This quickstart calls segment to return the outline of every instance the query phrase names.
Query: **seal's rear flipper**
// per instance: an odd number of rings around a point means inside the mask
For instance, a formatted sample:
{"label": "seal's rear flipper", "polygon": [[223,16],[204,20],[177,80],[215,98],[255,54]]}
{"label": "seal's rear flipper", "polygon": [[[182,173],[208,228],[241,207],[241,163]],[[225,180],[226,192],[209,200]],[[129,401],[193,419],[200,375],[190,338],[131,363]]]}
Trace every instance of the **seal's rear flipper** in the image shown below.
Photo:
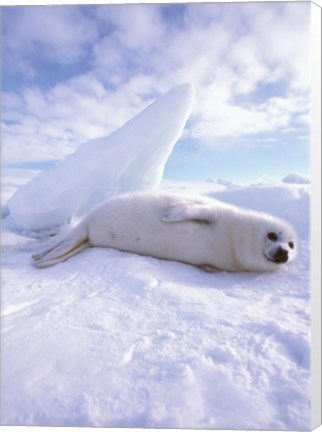
{"label": "seal's rear flipper", "polygon": [[44,250],[37,254],[33,254],[34,263],[33,263],[35,267],[40,268],[47,267],[63,261],[85,249],[91,246],[87,238],[87,231],[84,225],[82,223],[72,230],[68,236],[56,245],[48,249],[48,248]]}
{"label": "seal's rear flipper", "polygon": [[34,261],[34,266],[38,268],[42,268],[51,266],[59,262],[60,262],[64,261],[70,257],[91,246],[89,242],[85,241],[78,246],[66,253],[65,254],[56,256],[56,253],[60,253],[55,249],[53,250],[42,258]]}

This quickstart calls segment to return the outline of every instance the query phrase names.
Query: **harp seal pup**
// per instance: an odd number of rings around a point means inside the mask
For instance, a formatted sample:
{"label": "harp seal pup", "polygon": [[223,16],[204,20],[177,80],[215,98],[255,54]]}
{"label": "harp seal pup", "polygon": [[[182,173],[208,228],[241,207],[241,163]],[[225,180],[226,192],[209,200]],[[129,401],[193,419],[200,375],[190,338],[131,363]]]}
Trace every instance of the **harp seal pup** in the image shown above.
{"label": "harp seal pup", "polygon": [[62,261],[91,246],[114,248],[120,250],[163,259],[178,261],[201,267],[209,271],[274,271],[293,259],[296,251],[295,234],[291,226],[285,222],[267,214],[244,209],[218,201],[209,197],[184,195],[160,192],[140,192],[116,196],[101,204],[91,212],[60,242],[56,246],[33,255],[34,265],[39,268],[50,266]]}

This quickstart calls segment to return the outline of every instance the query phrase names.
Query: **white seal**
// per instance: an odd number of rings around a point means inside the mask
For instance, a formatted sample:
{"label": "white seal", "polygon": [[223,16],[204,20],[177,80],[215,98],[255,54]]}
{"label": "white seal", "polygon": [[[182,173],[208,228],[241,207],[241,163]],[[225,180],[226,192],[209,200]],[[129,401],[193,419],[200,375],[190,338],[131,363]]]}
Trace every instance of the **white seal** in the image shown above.
{"label": "white seal", "polygon": [[90,246],[107,247],[162,259],[179,261],[202,267],[207,270],[244,271],[274,271],[294,258],[296,249],[295,234],[289,224],[270,215],[240,208],[207,197],[171,194],[160,192],[141,192],[117,196],[100,205],[90,213],[57,245],[33,256],[35,266],[39,268],[49,266],[63,261]]}

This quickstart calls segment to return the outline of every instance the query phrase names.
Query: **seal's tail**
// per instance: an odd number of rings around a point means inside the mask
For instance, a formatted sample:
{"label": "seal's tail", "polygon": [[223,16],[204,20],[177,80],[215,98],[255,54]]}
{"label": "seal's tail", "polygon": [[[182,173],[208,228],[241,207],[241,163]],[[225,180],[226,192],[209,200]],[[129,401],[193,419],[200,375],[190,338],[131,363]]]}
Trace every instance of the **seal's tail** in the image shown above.
{"label": "seal's tail", "polygon": [[91,246],[88,240],[87,228],[82,224],[80,224],[73,229],[64,239],[54,246],[48,249],[48,248],[32,256],[34,261],[34,266],[38,268],[48,267],[60,262],[64,261],[70,257]]}

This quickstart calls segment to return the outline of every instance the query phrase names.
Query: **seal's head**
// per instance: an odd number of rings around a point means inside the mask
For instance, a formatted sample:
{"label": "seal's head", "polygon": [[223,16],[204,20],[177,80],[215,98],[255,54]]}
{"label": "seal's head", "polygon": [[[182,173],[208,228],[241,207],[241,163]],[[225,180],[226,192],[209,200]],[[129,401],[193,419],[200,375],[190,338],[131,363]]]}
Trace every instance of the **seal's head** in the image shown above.
{"label": "seal's head", "polygon": [[279,226],[270,229],[266,232],[266,236],[264,240],[264,248],[263,252],[266,259],[271,262],[278,265],[287,263],[291,261],[295,258],[296,254],[296,244],[295,235],[291,228],[287,226]]}

